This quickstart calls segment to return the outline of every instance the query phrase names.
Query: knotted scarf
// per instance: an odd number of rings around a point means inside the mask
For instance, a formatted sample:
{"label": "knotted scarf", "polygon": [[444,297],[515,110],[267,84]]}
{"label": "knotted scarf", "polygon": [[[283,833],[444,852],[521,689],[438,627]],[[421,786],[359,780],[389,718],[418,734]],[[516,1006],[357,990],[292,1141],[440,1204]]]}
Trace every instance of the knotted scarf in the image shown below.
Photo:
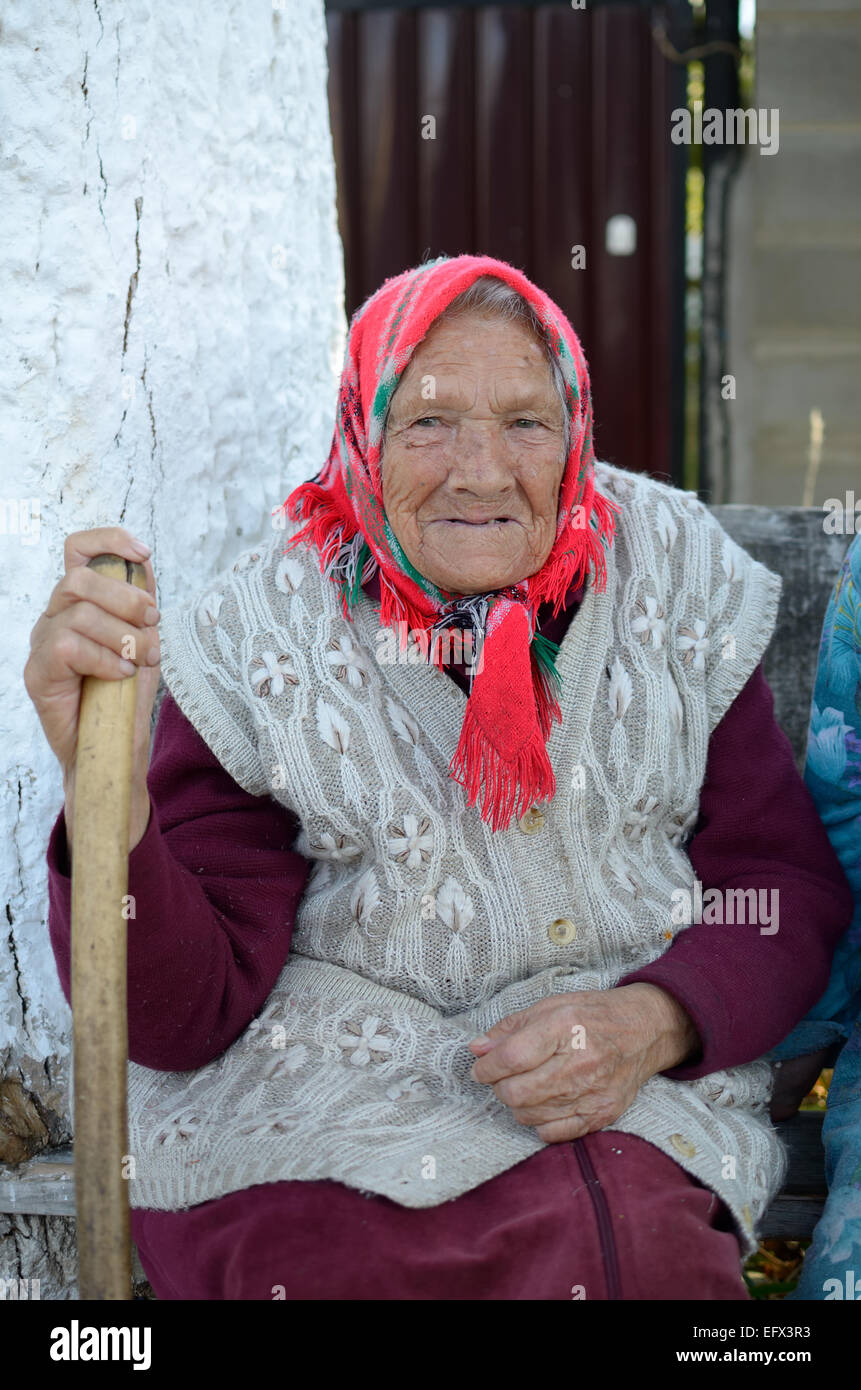
{"label": "knotted scarf", "polygon": [[[587,365],[574,329],[557,305],[514,266],[491,257],[463,255],[433,259],[389,279],[357,309],[350,323],[330,454],[321,472],[295,489],[280,509],[304,524],[288,542],[288,548],[303,543],[316,548],[322,573],[338,586],[344,616],[359,599],[361,585],[379,571],[381,626],[395,628],[403,651],[409,632],[429,660],[442,667],[447,643],[437,640],[443,632],[468,629],[481,660],[473,678],[450,775],[467,790],[470,807],[482,796],[480,815],[495,830],[506,827],[535,803],[554,796],[555,780],[545,744],[554,721],[561,722],[555,657],[559,648],[536,632],[537,611],[541,603],[552,603],[557,614],[570,587],[591,576],[599,591],[606,583],[605,547],[612,543],[617,506],[595,491],[590,388]],[[570,446],[560,487],[556,539],[542,568],[513,586],[476,596],[442,591],[412,567],[392,529],[383,506],[380,458],[386,410],[414,351],[441,312],[480,276],[493,275],[515,288],[534,308],[563,371],[570,422]]]}

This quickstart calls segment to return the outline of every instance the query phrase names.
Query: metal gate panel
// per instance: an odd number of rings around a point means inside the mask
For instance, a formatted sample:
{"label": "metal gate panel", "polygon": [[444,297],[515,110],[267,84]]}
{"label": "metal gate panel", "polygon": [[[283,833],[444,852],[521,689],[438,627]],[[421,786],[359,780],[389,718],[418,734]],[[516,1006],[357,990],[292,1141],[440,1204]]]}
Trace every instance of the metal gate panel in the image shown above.
{"label": "metal gate panel", "polygon": [[[495,255],[521,268],[561,305],[581,338],[593,380],[596,449],[602,458],[681,482],[683,359],[684,148],[670,144],[670,111],[685,101],[684,68],[668,62],[653,41],[651,27],[656,16],[671,31],[679,0],[655,7],[593,4],[581,12],[562,4],[400,5],[346,9],[347,0],[328,10],[330,99],[349,314],[390,275],[432,256],[468,252]],[[614,255],[606,246],[607,219],[623,214],[636,224],[636,250]],[[585,269],[572,268],[572,251],[585,247]]]}

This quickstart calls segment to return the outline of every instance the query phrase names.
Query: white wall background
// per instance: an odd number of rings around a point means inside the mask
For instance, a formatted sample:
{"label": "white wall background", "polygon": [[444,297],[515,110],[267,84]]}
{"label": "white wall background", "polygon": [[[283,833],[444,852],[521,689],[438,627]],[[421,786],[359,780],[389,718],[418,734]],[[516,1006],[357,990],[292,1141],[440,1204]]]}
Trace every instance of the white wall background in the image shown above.
{"label": "white wall background", "polygon": [[67,1138],[70,1015],[57,979],[46,928],[45,846],[62,799],[61,780],[21,681],[32,627],[62,569],[63,539],[71,531],[118,521],[151,545],[163,610],[267,530],[270,511],[298,481],[317,472],[328,453],[344,339],[343,283],[326,89],[325,22],[321,0],[65,0],[61,6],[6,0],[0,20],[0,319],[0,592],[5,595],[0,673],[0,1078],[19,1079],[49,1113],[52,1141]]}

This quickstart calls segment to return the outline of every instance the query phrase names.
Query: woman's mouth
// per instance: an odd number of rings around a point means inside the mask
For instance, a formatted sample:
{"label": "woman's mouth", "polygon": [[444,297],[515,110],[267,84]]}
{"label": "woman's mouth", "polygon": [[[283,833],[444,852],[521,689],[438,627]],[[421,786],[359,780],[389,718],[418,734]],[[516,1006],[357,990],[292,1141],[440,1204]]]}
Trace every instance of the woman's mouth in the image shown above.
{"label": "woman's mouth", "polygon": [[509,517],[497,517],[484,520],[471,520],[460,518],[445,518],[439,519],[445,524],[459,526],[466,526],[474,528],[490,528],[512,523],[513,519]]}

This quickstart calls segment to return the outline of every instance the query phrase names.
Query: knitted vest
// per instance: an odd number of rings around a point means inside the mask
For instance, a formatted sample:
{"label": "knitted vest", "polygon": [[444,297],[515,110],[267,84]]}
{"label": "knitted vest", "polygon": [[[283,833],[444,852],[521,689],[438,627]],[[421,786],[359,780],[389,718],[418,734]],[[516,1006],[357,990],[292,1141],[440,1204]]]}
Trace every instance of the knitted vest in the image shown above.
{"label": "knitted vest", "polygon": [[[458,741],[466,695],[445,673],[423,662],[417,648],[401,655],[365,594],[345,620],[335,591],[308,550],[284,552],[289,526],[241,558],[191,602],[164,614],[161,625],[164,678],[177,703],[236,781],[254,795],[270,795],[297,813],[302,825],[295,848],[316,863],[298,910],[289,956],[262,1012],[220,1058],[194,1072],[164,1073],[129,1064],[130,1150],[138,1160],[131,1205],[177,1210],[249,1186],[277,1180],[333,1179],[411,1207],[434,1206],[472,1189],[544,1147],[533,1128],[519,1125],[490,1088],[470,1079],[469,1039],[548,994],[612,988],[626,974],[664,954],[685,925],[672,894],[697,887],[684,844],[695,823],[711,733],[760,661],[776,622],[781,580],[738,547],[693,494],[599,463],[596,484],[621,504],[604,593],[589,585],[557,654],[562,718],[547,742],[556,781],[555,797],[503,831],[492,832],[447,772]],[[647,1139],[721,1196],[733,1213],[747,1252],[756,1221],[782,1182],[786,1158],[766,1114],[772,1071],[763,1059],[690,1082],[654,1075],[611,1128]]]}

